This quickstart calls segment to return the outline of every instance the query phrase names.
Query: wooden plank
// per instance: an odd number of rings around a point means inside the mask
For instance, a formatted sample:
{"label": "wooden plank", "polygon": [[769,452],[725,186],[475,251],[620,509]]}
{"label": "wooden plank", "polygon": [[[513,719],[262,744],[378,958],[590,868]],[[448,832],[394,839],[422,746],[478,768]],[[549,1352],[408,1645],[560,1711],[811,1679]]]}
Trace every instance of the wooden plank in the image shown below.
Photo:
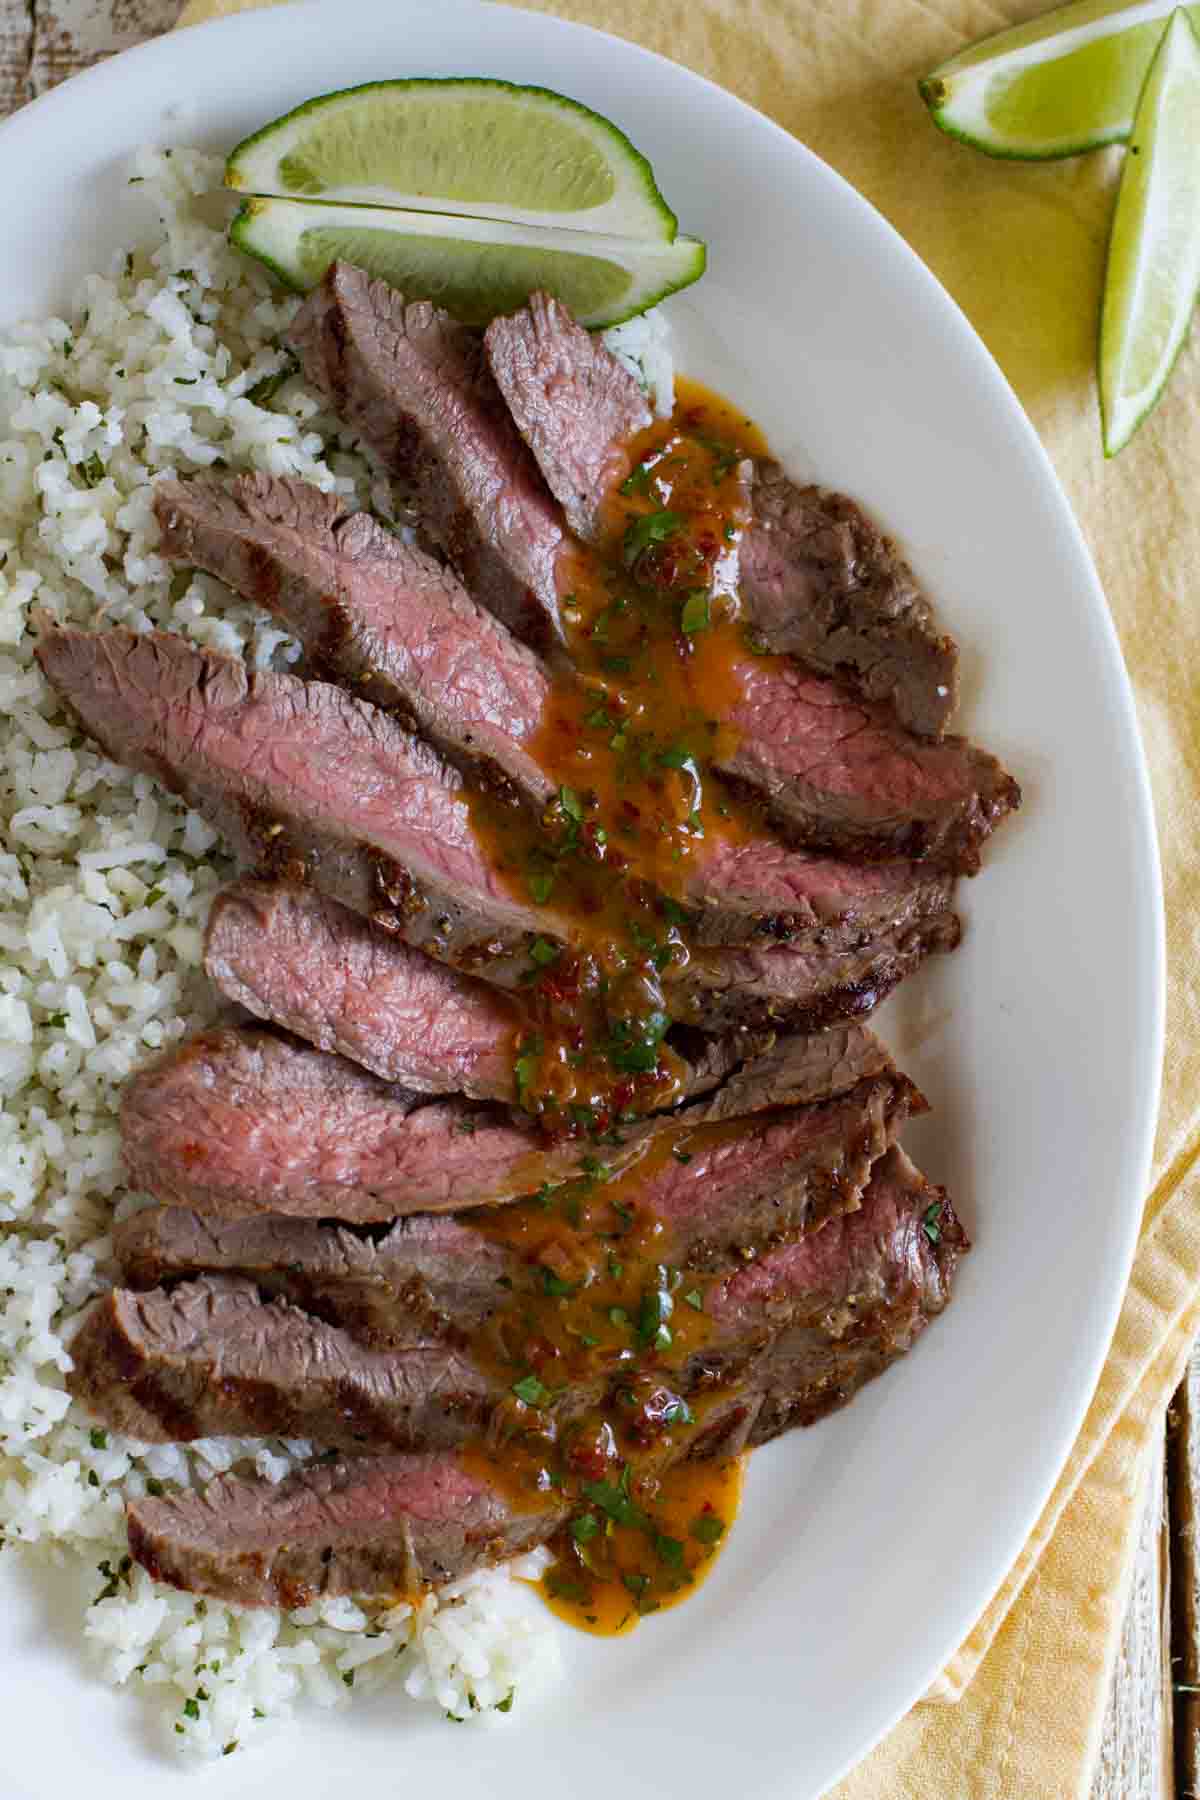
{"label": "wooden plank", "polygon": [[[183,0],[25,0],[34,23],[27,85],[30,96],[45,91],[70,75],[104,57],[160,34],[174,25]],[[2,0],[7,11],[13,10],[14,0]]]}
{"label": "wooden plank", "polygon": [[1175,1800],[1171,1679],[1171,1552],[1164,1487],[1165,1456],[1155,1453],[1150,1471],[1127,1614],[1109,1699],[1091,1800]]}
{"label": "wooden plank", "polygon": [[0,117],[12,111],[29,97],[28,80],[33,44],[33,24],[32,5],[23,0],[0,0]]}
{"label": "wooden plank", "polygon": [[1172,1403],[1169,1415],[1168,1460],[1174,1577],[1173,1586],[1173,1672],[1175,1687],[1175,1736],[1179,1800],[1200,1796],[1200,1346],[1191,1355],[1186,1377]]}

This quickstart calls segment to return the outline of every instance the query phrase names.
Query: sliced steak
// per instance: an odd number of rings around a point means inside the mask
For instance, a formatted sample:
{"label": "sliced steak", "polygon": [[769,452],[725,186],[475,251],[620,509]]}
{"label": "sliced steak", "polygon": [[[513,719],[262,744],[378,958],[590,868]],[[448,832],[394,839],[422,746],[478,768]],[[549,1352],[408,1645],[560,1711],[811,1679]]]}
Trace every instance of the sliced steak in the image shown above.
{"label": "sliced steak", "polygon": [[[327,1313],[346,1304],[357,1329],[312,1316],[281,1297],[264,1304],[257,1278],[209,1272],[169,1290],[114,1290],[97,1303],[72,1344],[71,1392],[113,1428],[145,1441],[184,1440],[224,1433],[300,1436],[341,1447],[440,1448],[484,1432],[498,1441],[523,1420],[508,1387],[511,1327],[542,1286],[543,1267],[560,1270],[569,1257],[573,1279],[590,1288],[612,1254],[612,1239],[581,1233],[569,1250],[557,1225],[536,1205],[519,1225],[520,1249],[510,1247],[480,1336],[477,1260],[444,1229],[432,1255],[445,1293],[461,1267],[468,1270],[465,1315],[432,1329],[418,1271],[406,1263],[404,1235],[383,1249],[374,1266],[379,1285],[395,1295],[389,1312],[383,1301],[363,1318],[366,1260],[359,1259],[357,1290],[346,1296],[344,1250],[322,1238],[307,1274],[280,1270],[272,1285],[309,1282]],[[738,1122],[738,1130],[684,1134],[686,1166],[667,1153],[620,1199],[636,1230],[652,1232],[654,1265],[668,1263],[719,1276],[771,1242],[859,1203],[873,1168],[900,1122],[883,1083],[876,1079],[835,1100]],[[556,1385],[551,1406],[559,1430],[598,1402],[611,1376],[628,1368],[627,1326],[614,1324],[612,1349]],[[688,1391],[719,1362],[750,1353],[762,1333],[736,1308],[718,1317],[686,1383]],[[487,1222],[462,1228],[487,1236]],[[408,1309],[404,1296],[416,1290],[419,1304]]]}
{"label": "sliced steak", "polygon": [[[322,1595],[351,1594],[384,1599],[461,1575],[548,1540],[565,1520],[569,1506],[549,1492],[514,1503],[512,1484],[479,1453],[360,1457],[312,1465],[274,1486],[262,1480],[224,1475],[204,1491],[131,1501],[127,1513],[131,1551],[158,1580],[241,1604],[299,1606]],[[831,1412],[906,1350],[945,1303],[966,1240],[949,1204],[895,1148],[877,1166],[860,1211],[764,1256],[707,1293],[709,1314],[756,1346],[733,1365],[714,1356],[696,1377],[726,1384],[690,1449],[692,1454],[726,1454]]]}
{"label": "sliced steak", "polygon": [[322,1443],[407,1448],[446,1448],[484,1431],[504,1392],[469,1358],[442,1339],[424,1339],[414,1328],[403,1345],[379,1351],[279,1300],[264,1305],[252,1280],[216,1275],[178,1286],[170,1292],[114,1289],[95,1304],[73,1341],[69,1390],[109,1426],[144,1442],[180,1441],[238,1432],[312,1438]]}
{"label": "sliced steak", "polygon": [[247,1012],[281,1026],[326,1051],[337,1052],[385,1079],[422,1093],[461,1093],[474,1098],[516,1102],[515,1049],[523,1018],[515,1002],[493,988],[454,971],[371,925],[368,920],[309,888],[293,883],[244,880],[218,894],[211,908],[205,942],[205,968],[218,989]]}
{"label": "sliced steak", "polygon": [[514,1260],[502,1244],[490,1240],[468,1221],[447,1215],[418,1215],[397,1220],[380,1235],[315,1221],[265,1213],[234,1220],[213,1220],[182,1206],[159,1206],[142,1209],[114,1226],[113,1243],[126,1286],[142,1291],[208,1275],[241,1275],[253,1281],[261,1295],[285,1298],[315,1317],[344,1328],[359,1342],[378,1348],[402,1343],[415,1329],[435,1337],[476,1331],[505,1299],[500,1279],[512,1279]]}
{"label": "sliced steak", "polygon": [[[384,1078],[423,1093],[458,1093],[510,1103],[517,1102],[516,1043],[525,1020],[514,1003],[495,990],[430,960],[328,898],[295,883],[243,881],[217,895],[210,912],[205,949],[206,971],[225,996],[255,1016],[278,1025],[322,1049],[339,1053]],[[669,1102],[708,1091],[763,1047],[763,1036],[735,1019],[728,1032],[715,1037],[686,1026],[673,1027],[666,1040],[677,1061],[678,1089]]]}
{"label": "sliced steak", "polygon": [[843,494],[792,482],[776,462],[765,461],[757,465],[752,497],[752,520],[740,543],[739,591],[744,613],[757,638],[772,652],[797,656],[818,670],[844,677],[869,701],[890,702],[901,725],[921,735],[941,736],[957,703],[957,648],[952,638],[938,631],[930,606],[894,544],[880,534],[855,503]]}
{"label": "sliced steak", "polygon": [[599,534],[601,505],[625,462],[624,450],[633,435],[651,424],[652,414],[637,383],[601,341],[575,322],[567,308],[544,292],[534,292],[527,305],[511,316],[495,318],[485,331],[484,344],[491,371],[523,437],[529,445],[552,493],[562,504],[570,529],[587,542]]}
{"label": "sliced steak", "polygon": [[[203,568],[285,619],[302,639],[314,668],[382,706],[402,711],[457,767],[499,780],[540,814],[556,787],[530,753],[555,690],[535,658],[464,593],[450,574],[401,543],[367,514],[345,514],[339,500],[306,484],[254,475],[225,488],[206,477],[158,486],[155,499],[164,555]],[[858,944],[866,933],[900,926],[948,906],[952,878],[902,861],[867,868],[782,845],[764,831],[734,843],[714,842],[688,872],[683,893],[700,942],[726,945],[768,937],[825,946]]]}
{"label": "sliced steak", "polygon": [[716,839],[684,880],[684,899],[690,910],[690,932],[697,945],[715,947],[784,942],[799,951],[860,950],[869,937],[903,930],[948,912],[954,892],[953,874],[904,859],[862,864],[796,849],[764,833],[724,843]]}
{"label": "sliced steak", "polygon": [[[500,1204],[577,1175],[591,1153],[586,1141],[547,1145],[531,1119],[509,1110],[460,1100],[424,1100],[347,1062],[255,1028],[222,1028],[202,1033],[135,1077],[126,1087],[121,1110],[122,1144],[131,1185],[164,1200],[226,1218],[267,1211],[368,1223],[402,1215]],[[847,1027],[822,1038],[785,1040],[759,1065],[749,1065],[710,1097],[625,1129],[621,1143],[604,1145],[604,1163],[616,1170],[642,1155],[657,1137],[670,1144],[683,1132],[781,1105],[806,1104],[866,1081],[870,1104],[885,1104],[889,1114],[924,1106],[912,1085],[895,1070],[881,1044],[862,1028]]]}
{"label": "sliced steak", "polygon": [[[142,1290],[207,1275],[244,1275],[264,1294],[283,1297],[371,1346],[404,1341],[413,1331],[456,1338],[477,1330],[495,1311],[542,1281],[542,1254],[559,1242],[559,1229],[550,1217],[537,1232],[526,1221],[522,1254],[480,1214],[397,1219],[381,1236],[307,1219],[264,1214],[217,1222],[180,1205],[144,1209],[115,1227],[114,1248],[129,1286]],[[798,1225],[853,1204],[905,1111],[885,1082],[863,1078],[837,1099],[788,1108],[793,1086],[782,1053],[768,1082],[781,1108],[739,1133],[708,1129],[678,1135],[674,1145],[683,1158],[662,1154],[635,1168],[638,1185],[623,1202],[635,1217],[655,1221],[655,1240],[666,1259],[714,1274]],[[850,1066],[831,1085],[856,1073]]]}
{"label": "sliced steak", "polygon": [[820,1031],[837,1021],[864,1017],[929,955],[955,950],[961,938],[960,920],[947,910],[903,928],[869,937],[860,949],[802,950],[790,944],[750,946],[739,949],[697,950],[671,987],[671,1004],[678,1018],[703,1022],[709,1031],[728,1031],[740,1026],[763,1030],[774,1021],[796,1031]]}
{"label": "sliced steak", "polygon": [[327,1595],[356,1594],[391,1601],[507,1559],[546,1541],[566,1518],[567,1505],[552,1493],[531,1497],[529,1511],[515,1507],[509,1482],[493,1481],[454,1453],[414,1455],[395,1454],[311,1464],[277,1484],[225,1474],[202,1491],[133,1500],[126,1509],[131,1554],[154,1578],[194,1593],[220,1597],[234,1604],[298,1608]]}
{"label": "sliced steak", "polygon": [[993,757],[959,737],[948,736],[936,742],[919,739],[896,726],[885,707],[849,696],[838,684],[774,657],[747,656],[737,666],[739,695],[730,719],[740,735],[736,749],[721,767],[726,777],[763,795],[778,827],[795,842],[841,855],[871,859],[902,857],[929,861],[966,875],[978,870],[982,843],[1020,800],[1019,786]]}
{"label": "sliced steak", "polygon": [[460,776],[386,713],[331,686],[274,673],[248,673],[242,661],[198,649],[174,634],[46,628],[36,652],[48,680],[88,730],[116,760],[157,777],[215,824],[244,865],[304,879],[418,947],[469,970],[484,966],[496,985],[514,985],[537,968],[527,951],[538,934],[565,942],[567,926],[552,911],[527,907],[509,897],[475,836]]}
{"label": "sliced steak", "polygon": [[541,721],[549,683],[536,658],[467,593],[450,571],[361,512],[305,482],[252,474],[225,486],[206,476],[158,485],[153,496],[163,555],[172,561],[201,568],[283,619],[303,642],[313,669],[378,705],[400,709],[421,733],[459,767],[505,783],[540,809],[553,797],[554,785],[522,746]]}
{"label": "sliced steak", "polygon": [[562,642],[554,566],[563,537],[562,518],[509,414],[487,366],[481,337],[425,300],[409,305],[396,289],[345,263],[335,263],[302,307],[288,334],[306,375],[344,421],[412,493],[423,524],[475,597],[525,641],[544,651]]}

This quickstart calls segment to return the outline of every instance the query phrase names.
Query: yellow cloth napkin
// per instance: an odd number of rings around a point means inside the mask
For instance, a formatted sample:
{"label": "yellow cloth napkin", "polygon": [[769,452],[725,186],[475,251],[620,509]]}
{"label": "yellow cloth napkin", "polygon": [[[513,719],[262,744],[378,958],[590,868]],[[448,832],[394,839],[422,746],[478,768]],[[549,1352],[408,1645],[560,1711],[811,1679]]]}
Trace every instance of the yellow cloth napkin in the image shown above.
{"label": "yellow cloth napkin", "polygon": [[[958,300],[1006,372],[1047,446],[1093,550],[1133,677],[1152,772],[1165,879],[1171,977],[1165,1083],[1150,1193],[1131,1283],[1099,1388],[1061,1480],[1017,1564],[929,1695],[957,1705],[918,1705],[834,1793],[842,1800],[1067,1800],[1088,1795],[1128,1584],[1145,1470],[1200,1319],[1200,952],[1200,862],[1193,843],[1200,796],[1200,709],[1193,692],[1200,661],[1200,597],[1188,593],[1189,577],[1200,582],[1200,515],[1190,485],[1200,464],[1200,351],[1184,351],[1165,404],[1115,465],[1102,460],[1093,377],[1095,323],[1118,152],[1042,166],[994,162],[946,140],[926,120],[913,80],[972,39],[1045,9],[1031,0],[525,0],[529,10],[561,14],[638,42],[718,81],[782,124],[841,172],[889,218]],[[279,0],[190,0],[182,25]],[[403,32],[397,32],[397,73],[403,66]]]}

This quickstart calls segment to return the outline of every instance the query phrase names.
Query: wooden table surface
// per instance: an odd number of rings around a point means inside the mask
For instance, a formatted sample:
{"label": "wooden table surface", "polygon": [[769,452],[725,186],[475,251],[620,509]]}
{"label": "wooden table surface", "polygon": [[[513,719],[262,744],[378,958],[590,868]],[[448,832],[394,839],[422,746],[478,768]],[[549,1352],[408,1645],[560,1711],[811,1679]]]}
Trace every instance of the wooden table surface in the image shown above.
{"label": "wooden table surface", "polygon": [[[1115,1667],[1092,1800],[1200,1800],[1200,1763],[1196,1751],[1200,1720],[1200,1584],[1192,1552],[1195,1524],[1200,1515],[1200,1352],[1169,1413],[1167,1434],[1153,1461],[1123,1637]],[[0,117],[90,63],[172,27],[183,0],[0,0]],[[1057,1795],[1029,1796],[1026,1800],[1068,1800]]]}

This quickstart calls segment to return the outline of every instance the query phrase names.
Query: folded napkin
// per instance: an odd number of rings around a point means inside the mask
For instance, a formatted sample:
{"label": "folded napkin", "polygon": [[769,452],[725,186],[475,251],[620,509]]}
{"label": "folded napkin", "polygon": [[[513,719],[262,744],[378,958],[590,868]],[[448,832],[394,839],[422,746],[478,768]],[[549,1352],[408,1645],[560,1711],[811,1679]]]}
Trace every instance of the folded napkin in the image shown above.
{"label": "folded napkin", "polygon": [[[926,1698],[956,1705],[919,1704],[833,1793],[838,1800],[1067,1800],[1088,1795],[1131,1571],[1145,1471],[1159,1444],[1163,1417],[1200,1320],[1200,865],[1193,836],[1200,813],[1200,608],[1187,589],[1200,575],[1200,515],[1190,482],[1200,465],[1200,353],[1185,349],[1164,405],[1114,465],[1101,456],[1093,367],[1100,284],[1119,152],[1039,166],[992,161],[943,138],[927,120],[913,81],[970,40],[1045,10],[1036,0],[655,0],[525,0],[529,10],[560,14],[640,43],[720,82],[801,138],[883,211],[959,302],[1007,374],[1049,451],[1095,556],[1132,676],[1151,769],[1163,861],[1171,974],[1163,1103],[1149,1194],[1130,1286],[1095,1398],[1059,1484],[1011,1573]],[[264,0],[190,0],[181,25],[248,8]]]}

